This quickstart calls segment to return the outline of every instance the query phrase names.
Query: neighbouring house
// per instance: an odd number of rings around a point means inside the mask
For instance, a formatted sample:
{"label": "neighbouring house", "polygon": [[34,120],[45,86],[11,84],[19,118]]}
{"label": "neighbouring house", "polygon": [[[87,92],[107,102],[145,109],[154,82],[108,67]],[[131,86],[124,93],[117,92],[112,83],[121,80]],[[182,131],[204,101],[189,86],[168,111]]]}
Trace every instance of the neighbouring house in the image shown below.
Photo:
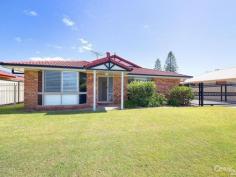
{"label": "neighbouring house", "polygon": [[3,71],[0,70],[0,105],[5,105],[10,104],[19,103],[24,101],[24,78],[7,72]]}
{"label": "neighbouring house", "polygon": [[119,105],[122,110],[124,106],[124,102],[127,98],[127,84],[133,80],[142,80],[144,81],[151,80],[155,82],[160,93],[167,93],[169,89],[177,85],[182,81],[191,76],[180,74],[173,72],[158,71],[158,70],[144,68],[132,62],[115,55],[111,55],[108,51],[106,57],[94,60],[94,61],[24,61],[14,62],[4,62],[0,63],[3,66],[19,72],[24,72],[25,93],[25,97],[24,101],[26,109],[48,110],[63,109],[70,109],[91,108],[95,111],[98,104],[106,104]]}
{"label": "neighbouring house", "polygon": [[210,104],[209,105],[230,103],[235,104],[236,102],[236,67],[230,67],[232,68],[218,69],[213,71],[207,72],[198,76],[188,79],[183,82],[183,84],[188,85],[192,87],[195,94],[195,99],[197,100],[198,98],[198,104],[202,106]]}

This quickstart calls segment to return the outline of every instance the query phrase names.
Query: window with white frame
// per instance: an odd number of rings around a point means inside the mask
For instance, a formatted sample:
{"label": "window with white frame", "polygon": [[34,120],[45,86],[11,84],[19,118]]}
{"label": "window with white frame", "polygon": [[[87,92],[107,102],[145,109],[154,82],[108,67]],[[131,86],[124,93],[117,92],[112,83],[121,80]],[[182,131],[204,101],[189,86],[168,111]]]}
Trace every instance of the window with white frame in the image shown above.
{"label": "window with white frame", "polygon": [[128,83],[131,83],[133,81],[150,81],[154,80],[150,77],[136,77],[130,76],[128,79]]}
{"label": "window with white frame", "polygon": [[87,78],[86,77],[86,73],[71,71],[52,71],[46,70],[48,71],[44,71],[44,84],[43,101],[44,105],[75,105],[82,104],[86,103],[87,92],[86,85]]}

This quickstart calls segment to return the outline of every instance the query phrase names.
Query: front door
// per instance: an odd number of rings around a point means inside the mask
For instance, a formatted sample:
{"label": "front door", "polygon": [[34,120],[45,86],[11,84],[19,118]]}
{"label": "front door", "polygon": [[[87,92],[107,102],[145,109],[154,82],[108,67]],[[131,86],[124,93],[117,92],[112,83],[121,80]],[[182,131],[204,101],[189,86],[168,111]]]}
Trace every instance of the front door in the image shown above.
{"label": "front door", "polygon": [[99,77],[98,80],[98,101],[101,102],[112,102],[113,100],[113,77]]}

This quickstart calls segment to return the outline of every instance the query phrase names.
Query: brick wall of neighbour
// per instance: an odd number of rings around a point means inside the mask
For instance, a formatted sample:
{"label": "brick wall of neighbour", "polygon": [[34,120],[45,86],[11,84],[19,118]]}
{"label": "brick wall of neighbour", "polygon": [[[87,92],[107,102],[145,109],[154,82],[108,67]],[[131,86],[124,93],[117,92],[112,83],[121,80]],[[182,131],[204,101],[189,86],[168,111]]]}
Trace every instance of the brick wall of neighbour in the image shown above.
{"label": "brick wall of neighbour", "polygon": [[37,107],[38,101],[38,71],[29,70],[25,70],[24,75],[24,105],[26,109],[33,109]]}
{"label": "brick wall of neighbour", "polygon": [[157,91],[160,93],[164,94],[168,94],[169,90],[174,87],[179,85],[180,83],[180,79],[175,79],[159,78],[154,78],[154,82],[156,83]]}

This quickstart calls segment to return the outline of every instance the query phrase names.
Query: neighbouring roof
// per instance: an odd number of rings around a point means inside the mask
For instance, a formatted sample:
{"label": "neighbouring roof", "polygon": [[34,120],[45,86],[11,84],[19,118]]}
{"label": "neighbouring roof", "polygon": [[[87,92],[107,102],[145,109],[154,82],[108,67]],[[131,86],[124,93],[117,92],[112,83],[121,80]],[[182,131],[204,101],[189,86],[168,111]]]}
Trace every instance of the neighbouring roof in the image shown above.
{"label": "neighbouring roof", "polygon": [[0,77],[12,78],[16,78],[14,77],[16,76],[10,73],[8,73],[4,71],[0,71]]}
{"label": "neighbouring roof", "polygon": [[9,73],[4,71],[0,71],[0,79],[8,80],[17,81],[23,81],[24,79],[24,77],[22,77]]}
{"label": "neighbouring roof", "polygon": [[[22,68],[27,67],[47,67],[52,68],[83,69],[89,69],[93,70],[96,66],[105,65],[108,63],[112,63],[112,65],[116,65],[123,69],[127,71],[129,75],[136,75],[153,76],[174,77],[187,78],[192,77],[186,75],[180,74],[173,72],[160,71],[152,69],[142,68],[142,67],[119,56],[115,55],[110,55],[110,53],[107,53],[107,56],[102,58],[91,61],[66,61],[62,60],[56,61],[28,61],[8,62],[0,62],[0,65],[2,65],[6,67],[12,67],[10,68],[19,67],[17,68],[22,67]],[[112,67],[107,67],[108,69],[113,67],[111,66]]]}
{"label": "neighbouring roof", "polygon": [[191,79],[187,79],[184,83],[195,83],[208,82],[225,81],[232,81],[232,80],[236,81],[236,67],[232,67],[234,68],[229,68],[217,70],[200,75],[192,78]]}

